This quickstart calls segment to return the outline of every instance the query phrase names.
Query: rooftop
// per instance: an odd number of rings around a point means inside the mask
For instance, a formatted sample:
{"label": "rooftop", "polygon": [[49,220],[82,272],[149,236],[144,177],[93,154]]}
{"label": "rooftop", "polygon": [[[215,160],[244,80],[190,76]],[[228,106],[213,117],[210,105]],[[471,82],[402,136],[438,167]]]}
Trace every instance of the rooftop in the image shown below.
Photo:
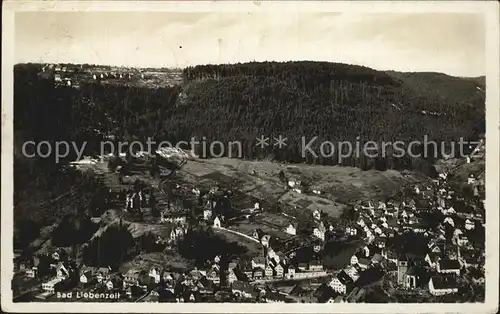
{"label": "rooftop", "polygon": [[439,265],[440,269],[454,269],[452,270],[460,269],[460,264],[458,260],[444,259],[443,259],[439,261]]}

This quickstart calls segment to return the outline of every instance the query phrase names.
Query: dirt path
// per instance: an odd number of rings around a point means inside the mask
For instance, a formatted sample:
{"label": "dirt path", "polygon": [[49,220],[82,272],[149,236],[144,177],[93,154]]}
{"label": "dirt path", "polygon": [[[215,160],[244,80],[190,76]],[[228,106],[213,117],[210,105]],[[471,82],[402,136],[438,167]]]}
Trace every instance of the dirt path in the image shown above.
{"label": "dirt path", "polygon": [[260,244],[260,243],[261,242],[256,239],[240,232],[233,230],[222,227],[218,228],[214,228],[216,229],[225,231],[241,236],[246,238],[250,240]]}

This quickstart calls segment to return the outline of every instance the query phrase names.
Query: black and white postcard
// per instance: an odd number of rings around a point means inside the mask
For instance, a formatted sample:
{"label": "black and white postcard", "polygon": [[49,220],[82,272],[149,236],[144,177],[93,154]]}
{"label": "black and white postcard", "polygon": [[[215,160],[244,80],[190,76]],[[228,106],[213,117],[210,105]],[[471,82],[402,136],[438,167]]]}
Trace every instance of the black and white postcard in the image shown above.
{"label": "black and white postcard", "polygon": [[499,4],[494,1],[358,1],[4,1],[2,40],[2,310],[20,312],[94,312],[365,313],[493,313],[498,310],[499,162]]}

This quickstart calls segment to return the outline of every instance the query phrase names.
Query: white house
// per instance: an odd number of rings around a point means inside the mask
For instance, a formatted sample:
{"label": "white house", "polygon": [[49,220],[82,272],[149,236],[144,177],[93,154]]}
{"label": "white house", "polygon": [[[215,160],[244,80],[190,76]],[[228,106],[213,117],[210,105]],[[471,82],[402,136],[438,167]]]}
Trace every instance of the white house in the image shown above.
{"label": "white house", "polygon": [[37,273],[37,267],[35,266],[31,268],[30,268],[25,271],[25,276],[28,278],[35,278]]}
{"label": "white house", "polygon": [[472,174],[468,179],[467,183],[470,185],[475,183],[475,179]]}
{"label": "white house", "polygon": [[382,234],[382,230],[379,226],[375,225],[373,229],[374,232],[378,235]]}
{"label": "white house", "polygon": [[356,265],[358,263],[359,259],[358,257],[359,253],[357,253],[353,255],[350,260],[350,264],[352,265]]}
{"label": "white house", "polygon": [[365,227],[366,226],[365,222],[361,217],[357,222],[357,224],[361,226],[361,227]]}
{"label": "white house", "polygon": [[111,280],[107,280],[109,281],[106,281],[105,285],[107,290],[112,290],[114,287],[114,285],[112,281]]}
{"label": "white house", "polygon": [[269,264],[265,267],[265,277],[269,278],[273,277],[274,271],[273,267]]}
{"label": "white house", "polygon": [[276,276],[276,277],[280,277],[280,278],[284,276],[284,269],[282,265],[280,264],[282,263],[278,263],[274,268],[274,269]]}
{"label": "white house", "polygon": [[371,232],[372,231],[368,229],[368,230],[365,231],[366,235],[366,239],[371,243],[375,238],[375,235]]}
{"label": "white house", "polygon": [[54,277],[56,278],[53,278],[47,282],[42,284],[41,286],[43,291],[47,293],[55,293],[55,285],[60,282],[64,280],[65,279],[58,277]]}
{"label": "white house", "polygon": [[[346,226],[345,231],[346,234],[349,235],[353,236],[357,235],[357,228],[350,226]],[[332,228],[333,230],[333,227]]]}
{"label": "white house", "polygon": [[312,271],[323,271],[323,263],[319,260],[311,260],[309,264],[309,270]]}
{"label": "white house", "polygon": [[387,208],[387,206],[385,202],[379,201],[377,209],[379,209],[385,211]]}
{"label": "white house", "polygon": [[343,270],[350,276],[350,277],[354,283],[355,283],[360,276],[360,274],[357,268],[353,265],[354,266],[350,266]]}
{"label": "white house", "polygon": [[212,216],[212,210],[209,209],[205,209],[203,213],[204,220],[210,220]]}
{"label": "white house", "polygon": [[317,227],[313,229],[313,235],[318,238],[322,240],[323,242],[325,239],[325,230],[321,229],[318,227]]}
{"label": "white house", "polygon": [[215,217],[213,224],[213,227],[216,228],[221,228],[221,222],[219,218],[220,217]]}
{"label": "white house", "polygon": [[437,272],[439,273],[460,275],[460,264],[458,260],[446,259],[442,259],[437,262],[436,267]]}
{"label": "white house", "polygon": [[474,222],[469,219],[466,219],[465,224],[465,229],[468,230],[472,230],[476,227],[475,226]]}
{"label": "white house", "polygon": [[69,272],[65,266],[64,266],[62,262],[59,262],[57,266],[56,267],[56,276],[59,278],[63,278],[63,279],[68,277],[69,276]]}
{"label": "white house", "polygon": [[236,281],[237,281],[237,279],[236,275],[233,270],[230,270],[228,274],[228,282],[231,284]]}
{"label": "white house", "polygon": [[353,283],[351,278],[346,272],[342,270],[331,280],[329,284],[332,289],[337,292],[341,294],[345,294],[349,291],[352,286]]}
{"label": "white house", "polygon": [[285,278],[289,279],[294,277],[295,275],[295,267],[291,265],[289,265],[285,274],[284,273]]}
{"label": "white house", "polygon": [[56,261],[59,261],[60,257],[59,253],[57,252],[53,252],[52,255],[52,259]]}
{"label": "white house", "polygon": [[314,219],[318,221],[322,220],[321,219],[321,214],[318,209],[316,209],[312,212],[314,213],[312,214]]}
{"label": "white house", "polygon": [[418,186],[416,186],[414,187],[414,191],[416,194],[420,194],[420,190]]}
{"label": "white house", "polygon": [[296,228],[293,223],[290,223],[288,227],[285,230],[285,232],[291,235],[296,235]]}
{"label": "white house", "polygon": [[266,258],[265,258],[261,256],[256,256],[258,257],[254,257],[251,261],[251,265],[253,269],[261,267],[259,268],[261,268],[265,269],[267,262]]}
{"label": "white house", "polygon": [[301,181],[289,180],[288,182],[288,186],[291,188],[299,187],[301,185]]}
{"label": "white house", "polygon": [[261,240],[260,241],[261,243],[264,247],[268,247],[269,246],[270,236],[270,235],[265,234],[267,235],[262,236]]}
{"label": "white house", "polygon": [[154,266],[150,269],[149,273],[149,277],[151,277],[155,283],[159,283],[160,282],[161,274],[161,268],[158,266]]}
{"label": "white house", "polygon": [[444,219],[444,223],[447,223],[451,225],[451,226],[455,226],[453,219],[451,217],[447,217]]}
{"label": "white house", "polygon": [[430,267],[434,269],[437,268],[437,265],[440,259],[441,259],[440,254],[441,253],[430,252],[428,253],[427,253],[424,260],[428,263]]}

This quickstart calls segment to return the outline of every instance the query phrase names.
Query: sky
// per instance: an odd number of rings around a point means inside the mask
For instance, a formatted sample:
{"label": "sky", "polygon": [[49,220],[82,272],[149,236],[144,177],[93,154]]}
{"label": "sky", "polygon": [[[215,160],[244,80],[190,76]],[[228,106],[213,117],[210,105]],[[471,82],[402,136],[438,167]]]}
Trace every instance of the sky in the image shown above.
{"label": "sky", "polygon": [[251,61],[275,61],[308,60],[338,62],[368,66],[376,69],[417,72],[440,72],[457,76],[479,76],[485,74],[485,29],[483,15],[463,13],[396,13],[368,14],[364,13],[262,12],[257,13],[231,12],[157,12],[18,12],[15,16],[15,63],[33,62],[52,63],[82,63],[145,67],[182,67],[199,64],[232,63]]}

